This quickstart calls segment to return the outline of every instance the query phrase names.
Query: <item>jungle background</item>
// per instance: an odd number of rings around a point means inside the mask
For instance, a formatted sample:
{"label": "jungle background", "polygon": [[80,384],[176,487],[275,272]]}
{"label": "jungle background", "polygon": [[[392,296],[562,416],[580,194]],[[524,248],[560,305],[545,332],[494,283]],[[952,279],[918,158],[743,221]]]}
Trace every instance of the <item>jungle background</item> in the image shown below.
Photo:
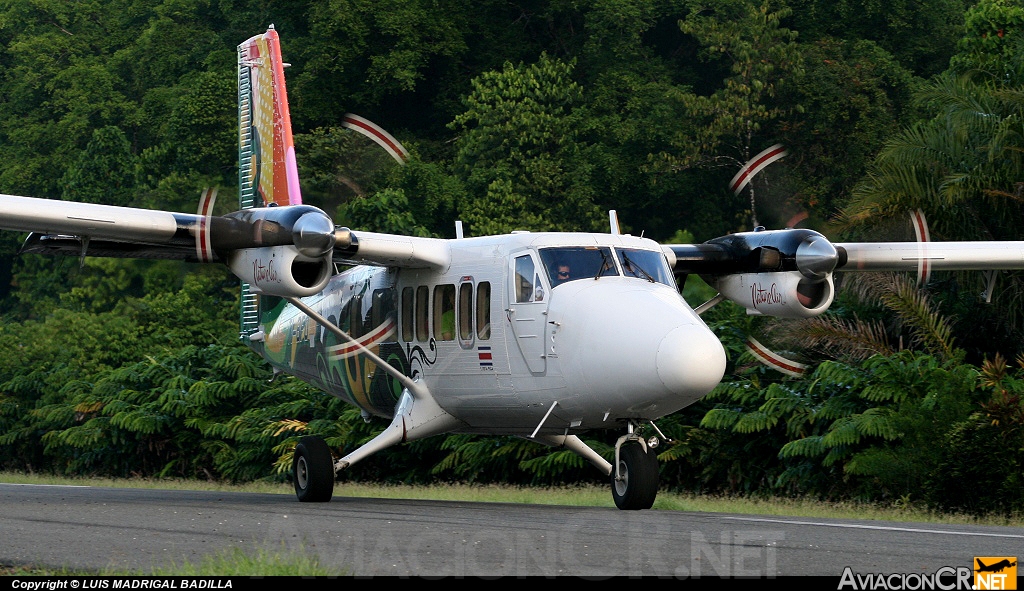
{"label": "jungle background", "polygon": [[[237,182],[236,45],[273,24],[281,36],[304,200],[356,229],[453,238],[457,219],[471,236],[514,230],[606,230],[608,209],[616,209],[624,230],[666,243],[700,241],[759,225],[812,227],[837,240],[914,240],[908,212],[925,213],[933,240],[1015,240],[1024,217],[1024,4],[1019,0],[589,0],[281,0],[0,0],[0,193],[192,212],[204,187],[220,186],[219,210],[230,211]],[[662,487],[680,491],[911,503],[938,510],[980,513],[1024,511],[1024,407],[1022,274],[936,273],[925,286],[905,275],[838,276],[840,290],[832,310],[812,321],[773,322],[721,303],[704,316],[726,345],[731,363],[724,382],[706,399],[658,423],[670,440],[659,448]],[[169,262],[15,256],[23,235],[3,231],[0,247],[0,469],[73,475],[198,478],[223,481],[286,480],[297,437],[317,433],[342,455],[386,426],[293,379],[278,378],[237,340],[238,283],[225,268]],[[580,458],[520,439],[453,435],[403,444],[358,463],[341,478],[372,482],[499,482],[542,485],[605,480]],[[340,123],[348,111],[370,119],[396,136],[412,153],[404,166]],[[801,378],[782,375],[752,360],[743,345],[749,335],[809,367]],[[732,176],[751,156],[779,142],[789,151],[737,195],[727,189]],[[614,436],[598,433],[584,439],[610,458]],[[694,305],[710,294],[692,277],[682,288]]]}

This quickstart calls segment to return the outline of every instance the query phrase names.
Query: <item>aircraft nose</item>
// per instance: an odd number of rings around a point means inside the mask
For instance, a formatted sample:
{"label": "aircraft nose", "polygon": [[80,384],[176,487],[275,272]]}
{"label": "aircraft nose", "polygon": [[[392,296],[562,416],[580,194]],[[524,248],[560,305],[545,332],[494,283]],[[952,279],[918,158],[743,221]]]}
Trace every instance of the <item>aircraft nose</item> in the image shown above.
{"label": "aircraft nose", "polygon": [[679,326],[667,334],[660,343],[656,356],[656,364],[658,376],[666,387],[676,394],[700,397],[711,391],[723,378],[726,366],[726,355],[723,347],[717,337],[704,326],[691,324]]}

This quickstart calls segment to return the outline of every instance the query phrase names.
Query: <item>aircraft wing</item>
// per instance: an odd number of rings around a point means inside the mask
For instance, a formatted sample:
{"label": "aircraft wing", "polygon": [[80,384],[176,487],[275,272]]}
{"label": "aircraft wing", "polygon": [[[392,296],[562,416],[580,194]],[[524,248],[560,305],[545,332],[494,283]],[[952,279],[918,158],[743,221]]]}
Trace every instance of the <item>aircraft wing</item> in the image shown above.
{"label": "aircraft wing", "polygon": [[840,256],[836,271],[893,271],[916,270],[922,265],[935,270],[971,270],[1024,269],[1024,241],[981,241],[977,242],[895,242],[873,243],[836,243],[835,247]]}
{"label": "aircraft wing", "polygon": [[443,239],[365,232],[356,233],[346,228],[340,228],[335,232],[336,240],[334,258],[336,262],[347,264],[364,264],[418,268],[432,268],[438,270],[444,270],[448,268],[451,258],[449,242]]}
{"label": "aircraft wing", "polygon": [[740,233],[718,238],[699,244],[674,244],[665,246],[677,274],[722,275],[738,273],[800,270],[809,275],[819,274],[822,270],[837,271],[915,271],[921,264],[936,270],[969,270],[1024,269],[1024,241],[930,242],[833,243],[820,234],[810,230],[777,230]]}
{"label": "aircraft wing", "polygon": [[167,258],[185,260],[202,260],[201,249],[197,251],[197,236],[203,223],[203,216],[85,203],[80,203],[6,195],[0,195],[0,229],[31,233],[21,250],[28,253],[134,257],[143,258]]}
{"label": "aircraft wing", "polygon": [[663,249],[678,276],[698,274],[719,290],[721,296],[747,308],[750,312],[783,317],[805,318],[824,313],[834,298],[833,274],[838,272],[915,271],[925,281],[932,271],[993,270],[1024,269],[1024,241],[834,243],[819,233],[806,228],[737,233],[713,239],[704,243],[664,245]]}
{"label": "aircraft wing", "polygon": [[31,233],[21,249],[23,253],[134,258],[161,258],[200,262],[223,262],[253,290],[272,295],[293,296],[311,295],[324,287],[334,272],[334,263],[446,269],[451,258],[448,240],[365,232],[356,233],[336,226],[322,210],[302,203],[290,117],[279,38],[272,25],[266,32],[249,38],[239,46],[239,210],[221,216],[211,215],[216,191],[204,191],[195,214],[191,214],[4,195],[0,195],[0,229]]}
{"label": "aircraft wing", "polygon": [[[373,264],[390,266],[446,268],[450,259],[448,241],[440,239],[367,232],[354,232],[346,228],[336,228],[322,211],[309,205],[248,209],[221,216],[202,215],[5,195],[0,195],[0,230],[31,232],[20,252],[26,253],[99,256],[127,258],[162,258],[201,262],[227,261],[232,251],[271,246],[299,245],[307,250],[332,250],[333,262],[349,264]],[[305,244],[317,241],[324,243],[311,246]]]}

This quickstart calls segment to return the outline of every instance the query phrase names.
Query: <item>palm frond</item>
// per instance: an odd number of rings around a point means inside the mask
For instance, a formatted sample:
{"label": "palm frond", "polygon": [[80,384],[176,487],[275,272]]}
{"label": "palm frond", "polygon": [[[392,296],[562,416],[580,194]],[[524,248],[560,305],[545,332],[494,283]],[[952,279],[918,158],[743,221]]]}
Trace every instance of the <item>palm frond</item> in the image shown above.
{"label": "palm frond", "polygon": [[888,355],[896,350],[891,344],[883,323],[862,321],[855,316],[851,321],[835,315],[824,315],[818,317],[804,320],[773,323],[768,329],[774,341],[788,347],[797,347],[843,361],[859,361],[876,354]]}

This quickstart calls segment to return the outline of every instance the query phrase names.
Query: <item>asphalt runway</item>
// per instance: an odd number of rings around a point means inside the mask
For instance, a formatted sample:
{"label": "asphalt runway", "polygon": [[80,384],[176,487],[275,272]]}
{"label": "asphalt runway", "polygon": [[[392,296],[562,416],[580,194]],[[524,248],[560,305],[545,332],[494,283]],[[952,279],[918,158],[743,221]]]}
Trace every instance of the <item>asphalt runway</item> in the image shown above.
{"label": "asphalt runway", "polygon": [[687,578],[811,576],[840,577],[855,574],[910,575],[893,581],[913,582],[934,574],[950,585],[972,567],[974,556],[1024,556],[1024,528],[944,525],[649,510],[629,512],[614,509],[466,502],[377,499],[338,497],[326,504],[299,503],[292,495],[0,484],[0,565],[30,565],[97,570],[116,568],[143,574],[186,561],[197,565],[204,556],[235,548],[308,553],[352,576],[469,577],[652,577]]}

